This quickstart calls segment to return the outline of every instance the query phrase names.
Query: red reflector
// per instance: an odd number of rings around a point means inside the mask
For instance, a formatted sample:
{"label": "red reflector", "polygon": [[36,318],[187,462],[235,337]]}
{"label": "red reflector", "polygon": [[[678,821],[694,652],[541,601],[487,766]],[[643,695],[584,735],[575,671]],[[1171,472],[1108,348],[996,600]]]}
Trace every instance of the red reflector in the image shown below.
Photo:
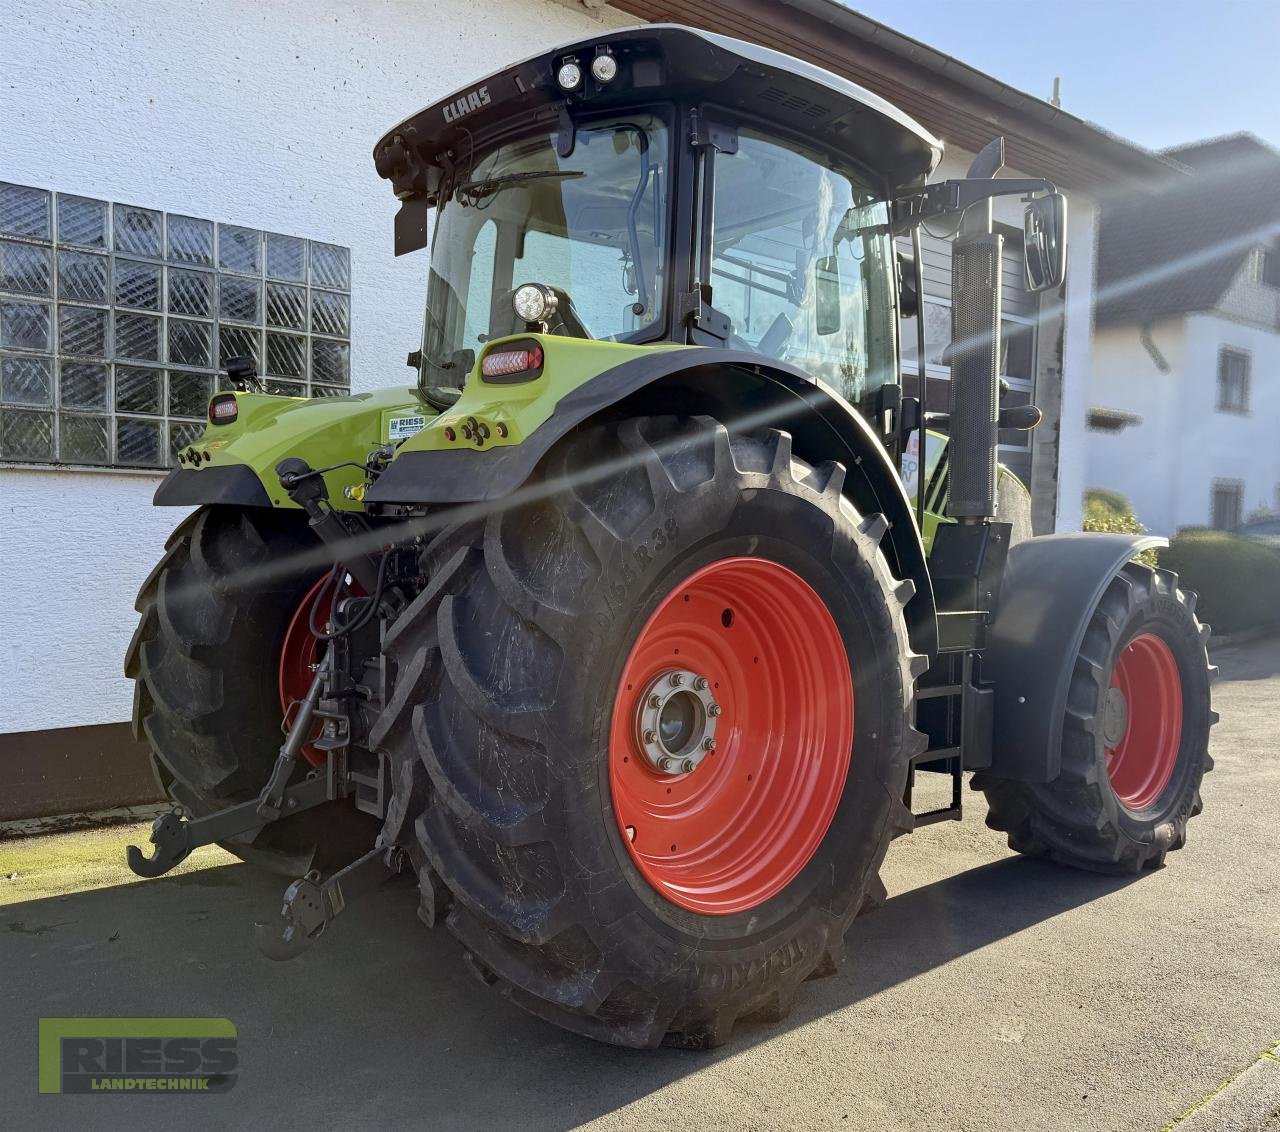
{"label": "red reflector", "polygon": [[209,419],[212,423],[219,424],[231,423],[238,417],[238,404],[234,395],[229,394],[214,398],[210,403],[208,413]]}
{"label": "red reflector", "polygon": [[543,363],[543,352],[541,347],[535,346],[525,349],[497,351],[486,354],[482,362],[482,377],[489,378],[508,376],[526,371],[540,369]]}

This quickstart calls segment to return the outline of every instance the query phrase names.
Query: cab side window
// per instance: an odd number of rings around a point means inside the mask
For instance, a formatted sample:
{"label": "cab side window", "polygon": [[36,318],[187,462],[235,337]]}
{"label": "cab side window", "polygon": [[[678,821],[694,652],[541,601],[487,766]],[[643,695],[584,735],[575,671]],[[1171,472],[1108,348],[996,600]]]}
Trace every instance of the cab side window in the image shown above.
{"label": "cab side window", "polygon": [[891,246],[887,230],[888,204],[855,174],[830,168],[821,160],[780,141],[743,129],[736,153],[715,155],[713,257],[711,267],[712,303],[732,321],[729,345],[795,364],[856,402],[896,376]]}

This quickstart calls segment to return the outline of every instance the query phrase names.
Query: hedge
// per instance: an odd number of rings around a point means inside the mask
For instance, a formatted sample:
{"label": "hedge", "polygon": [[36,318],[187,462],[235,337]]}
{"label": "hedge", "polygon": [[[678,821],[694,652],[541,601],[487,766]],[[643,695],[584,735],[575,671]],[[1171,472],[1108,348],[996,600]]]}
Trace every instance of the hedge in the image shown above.
{"label": "hedge", "polygon": [[[1085,531],[1134,534],[1144,533],[1146,529],[1136,516],[1128,499],[1118,492],[1102,489],[1093,488],[1086,491],[1083,525]],[[1138,556],[1138,561],[1153,567],[1157,566],[1157,552],[1149,549]]]}
{"label": "hedge", "polygon": [[1230,634],[1250,630],[1280,626],[1280,554],[1256,542],[1219,531],[1199,529],[1183,531],[1173,538],[1168,548],[1160,551],[1160,565],[1178,573],[1181,588],[1195,591],[1200,595],[1196,615],[1212,626],[1214,634]]}
{"label": "hedge", "polygon": [[1092,488],[1086,492],[1086,509],[1092,508],[1097,511],[1107,511],[1119,514],[1127,514],[1131,516],[1134,514],[1131,502],[1121,493],[1110,489]]}

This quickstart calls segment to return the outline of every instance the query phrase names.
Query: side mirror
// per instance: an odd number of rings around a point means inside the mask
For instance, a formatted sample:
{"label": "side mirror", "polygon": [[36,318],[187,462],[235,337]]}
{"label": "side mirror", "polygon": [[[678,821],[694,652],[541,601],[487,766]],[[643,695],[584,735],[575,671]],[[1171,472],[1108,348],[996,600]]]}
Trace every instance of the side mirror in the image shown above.
{"label": "side mirror", "polygon": [[841,327],[841,291],[838,256],[834,255],[820,258],[815,263],[815,311],[816,331],[818,335],[828,335],[838,332]]}
{"label": "side mirror", "polygon": [[1033,293],[1059,288],[1065,278],[1067,242],[1066,230],[1067,208],[1066,198],[1060,193],[1052,193],[1029,202],[1026,206],[1024,220],[1024,251],[1026,284]]}
{"label": "side mirror", "polygon": [[896,269],[899,286],[899,317],[907,320],[919,314],[919,298],[915,284],[915,266],[912,260],[905,256],[901,251],[896,251]]}

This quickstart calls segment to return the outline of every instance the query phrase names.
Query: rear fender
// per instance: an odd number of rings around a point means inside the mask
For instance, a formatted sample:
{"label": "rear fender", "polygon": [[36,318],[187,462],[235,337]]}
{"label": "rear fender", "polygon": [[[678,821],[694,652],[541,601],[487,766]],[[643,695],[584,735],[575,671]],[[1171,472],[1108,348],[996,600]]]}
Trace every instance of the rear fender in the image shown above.
{"label": "rear fender", "polygon": [[933,656],[937,649],[936,613],[923,542],[896,468],[867,421],[842,397],[797,368],[752,353],[705,347],[650,350],[608,369],[566,393],[545,420],[515,444],[485,448],[413,450],[407,445],[367,494],[368,503],[422,505],[481,503],[504,499],[523,485],[552,446],[572,429],[596,417],[667,413],[711,415],[738,430],[778,427],[792,434],[794,453],[814,465],[833,459],[846,466],[845,492],[863,514],[883,513],[890,525],[881,547],[897,577],[914,581],[917,595],[906,605],[906,616],[913,649]]}
{"label": "rear fender", "polygon": [[997,778],[1044,783],[1057,779],[1061,768],[1061,746],[1070,678],[1090,620],[1110,581],[1138,552],[1168,543],[1161,537],[1117,534],[1075,533],[1028,538],[1010,548],[997,611],[982,658],[982,677],[994,685],[994,726],[992,763],[984,772]]}
{"label": "rear fender", "polygon": [[375,448],[430,422],[436,414],[410,389],[396,388],[338,398],[306,399],[259,394],[236,393],[238,413],[233,423],[207,425],[204,432],[179,453],[180,464],[161,483],[153,500],[157,506],[187,506],[217,504],[294,509],[299,508],[280,487],[274,468],[280,460],[294,455],[316,468],[349,462],[358,466],[338,468],[324,476],[332,505],[337,509],[359,510],[360,502],[346,498],[345,489],[362,483],[367,476],[361,466]]}

